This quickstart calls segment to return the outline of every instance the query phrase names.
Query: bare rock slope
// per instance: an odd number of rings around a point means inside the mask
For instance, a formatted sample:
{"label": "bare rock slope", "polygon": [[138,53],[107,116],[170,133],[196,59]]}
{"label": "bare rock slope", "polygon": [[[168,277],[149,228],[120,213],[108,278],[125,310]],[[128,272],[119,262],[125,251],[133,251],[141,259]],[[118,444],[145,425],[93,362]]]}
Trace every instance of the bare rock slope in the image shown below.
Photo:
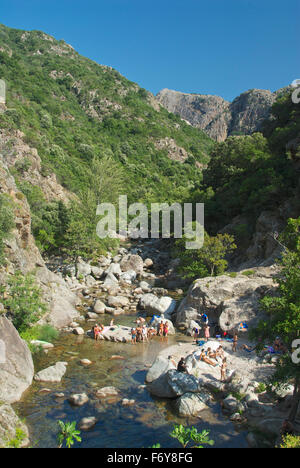
{"label": "bare rock slope", "polygon": [[212,95],[190,94],[167,89],[163,89],[156,95],[157,101],[171,112],[177,114],[192,125],[205,131],[209,136],[217,141],[224,141],[228,136],[236,134],[249,134],[260,130],[262,122],[269,116],[271,107],[276,98],[276,94],[268,90],[250,89],[234,99],[231,103],[221,97]]}

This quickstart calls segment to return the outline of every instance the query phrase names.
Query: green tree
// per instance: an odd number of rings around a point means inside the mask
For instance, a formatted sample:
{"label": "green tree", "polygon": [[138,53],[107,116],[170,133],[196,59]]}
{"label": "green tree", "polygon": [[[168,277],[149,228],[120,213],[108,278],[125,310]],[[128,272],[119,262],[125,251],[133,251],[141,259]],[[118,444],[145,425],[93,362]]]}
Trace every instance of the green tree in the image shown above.
{"label": "green tree", "polygon": [[295,357],[295,351],[293,348],[293,343],[300,338],[300,226],[300,218],[296,219],[288,219],[287,228],[280,238],[280,242],[284,247],[282,258],[280,262],[281,268],[280,272],[276,278],[278,285],[278,294],[275,296],[266,296],[261,302],[263,310],[267,313],[268,319],[259,322],[258,326],[252,331],[252,336],[260,339],[260,347],[273,341],[278,335],[284,344],[286,351],[277,364],[275,373],[272,380],[277,385],[284,385],[289,383],[293,383],[294,389],[289,419],[292,423],[295,419],[300,400],[300,366]]}
{"label": "green tree", "polygon": [[192,277],[192,278],[218,275],[223,273],[226,269],[228,263],[225,257],[235,249],[234,237],[228,234],[219,234],[216,236],[210,236],[205,231],[204,236],[204,242],[202,247],[198,249],[186,249],[186,242],[191,240],[184,235],[182,239],[178,239],[175,244],[176,247],[175,252],[181,260],[180,271],[185,277]]}

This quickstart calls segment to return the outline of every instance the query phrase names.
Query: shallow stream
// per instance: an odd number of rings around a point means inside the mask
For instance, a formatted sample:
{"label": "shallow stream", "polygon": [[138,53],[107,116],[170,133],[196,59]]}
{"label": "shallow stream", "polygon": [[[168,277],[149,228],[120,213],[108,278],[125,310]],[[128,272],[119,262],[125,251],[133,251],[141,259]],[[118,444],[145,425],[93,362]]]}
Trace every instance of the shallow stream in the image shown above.
{"label": "shallow stream", "polygon": [[[147,370],[160,350],[179,341],[191,340],[191,338],[179,334],[169,338],[167,343],[156,337],[149,343],[139,343],[135,345],[102,341],[96,342],[86,336],[76,336],[72,334],[61,333],[53,348],[47,354],[41,353],[35,356],[35,372],[61,361],[68,361],[67,371],[61,383],[51,384],[34,383],[15,406],[21,418],[25,418],[31,437],[31,446],[36,447],[56,447],[57,420],[78,422],[84,417],[95,416],[98,420],[96,426],[88,432],[82,432],[82,442],[79,447],[86,448],[102,447],[113,448],[150,447],[159,442],[163,448],[178,447],[178,442],[169,436],[174,423],[182,423],[186,425],[194,425],[199,430],[208,429],[216,447],[248,447],[245,437],[247,432],[236,427],[222,414],[218,403],[212,403],[211,407],[201,413],[201,418],[185,419],[179,418],[172,409],[172,402],[153,398],[145,388],[137,388],[144,383]],[[120,390],[120,397],[100,400],[95,397],[95,389],[112,385]],[[72,407],[67,399],[72,393],[87,393],[90,398],[89,402],[81,407]],[[115,323],[131,326],[136,316],[119,316]],[[134,399],[135,403],[131,406],[122,406],[121,402],[123,398]],[[84,366],[79,363],[84,357],[92,361],[91,366]],[[61,399],[53,397],[56,392],[65,393],[65,398]],[[102,322],[109,325],[110,317],[104,317]],[[111,359],[113,355],[121,355],[124,359]],[[50,389],[49,393],[39,392],[45,388]]]}

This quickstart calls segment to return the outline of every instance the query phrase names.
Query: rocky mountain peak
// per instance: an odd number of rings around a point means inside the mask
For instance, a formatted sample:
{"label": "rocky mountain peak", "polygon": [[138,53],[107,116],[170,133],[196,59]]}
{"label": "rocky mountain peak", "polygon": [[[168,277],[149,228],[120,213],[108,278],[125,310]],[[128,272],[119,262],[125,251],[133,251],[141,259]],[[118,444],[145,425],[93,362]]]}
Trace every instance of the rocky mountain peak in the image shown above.
{"label": "rocky mountain peak", "polygon": [[192,125],[203,130],[212,138],[217,141],[224,141],[228,136],[238,134],[249,134],[260,130],[262,122],[269,116],[271,107],[276,100],[277,94],[268,90],[252,89],[245,92],[234,99],[231,103],[221,97],[212,95],[192,94],[185,93],[167,89],[163,89],[156,96],[157,100],[168,110],[178,115]]}

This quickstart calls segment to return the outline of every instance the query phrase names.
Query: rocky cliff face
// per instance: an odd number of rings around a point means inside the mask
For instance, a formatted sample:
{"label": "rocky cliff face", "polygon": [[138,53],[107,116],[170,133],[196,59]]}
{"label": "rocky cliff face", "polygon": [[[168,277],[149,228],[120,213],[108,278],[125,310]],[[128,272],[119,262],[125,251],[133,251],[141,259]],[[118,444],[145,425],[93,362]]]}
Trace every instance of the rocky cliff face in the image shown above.
{"label": "rocky cliff face", "polygon": [[55,327],[63,327],[72,321],[78,314],[75,306],[78,301],[63,279],[48,270],[31,234],[31,211],[25,196],[18,189],[14,179],[9,170],[9,166],[12,167],[15,161],[27,155],[32,158],[32,169],[26,176],[28,181],[34,185],[38,185],[49,199],[57,198],[66,199],[67,195],[63,188],[57,183],[55,176],[43,178],[38,170],[39,158],[36,152],[32,150],[26,145],[21,145],[20,135],[13,135],[11,141],[16,144],[18,151],[14,151],[14,144],[10,145],[10,150],[7,149],[6,137],[0,134],[0,193],[8,194],[14,206],[15,228],[11,237],[5,241],[5,256],[8,263],[0,268],[0,283],[5,283],[7,276],[13,274],[18,270],[24,274],[33,272],[42,291],[44,300],[48,306],[49,311],[45,319]]}
{"label": "rocky cliff face", "polygon": [[25,425],[19,419],[10,405],[20,399],[24,391],[31,385],[34,373],[34,368],[31,353],[25,342],[21,339],[17,331],[9,320],[0,316],[0,448],[6,446],[10,439],[14,439],[16,434],[16,428],[22,429],[24,436],[23,445],[28,444],[28,431]]}
{"label": "rocky cliff face", "polygon": [[266,90],[253,89],[245,92],[239,96],[231,103],[218,96],[183,93],[166,89],[164,89],[156,95],[158,101],[171,112],[177,114],[194,126],[203,130],[212,138],[217,141],[224,141],[228,136],[241,133],[244,134],[249,134],[260,130],[262,123],[269,115],[272,104],[275,102],[276,94]]}

